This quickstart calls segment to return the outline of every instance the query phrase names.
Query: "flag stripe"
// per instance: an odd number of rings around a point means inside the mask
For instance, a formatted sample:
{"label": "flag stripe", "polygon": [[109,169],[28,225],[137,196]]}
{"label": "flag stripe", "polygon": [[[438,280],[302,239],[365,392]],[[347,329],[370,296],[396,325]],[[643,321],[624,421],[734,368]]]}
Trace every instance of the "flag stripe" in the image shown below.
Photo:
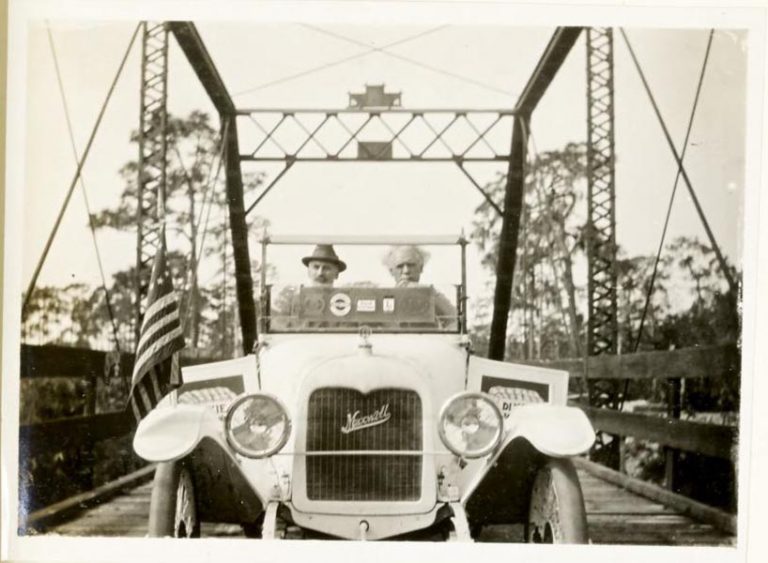
{"label": "flag stripe", "polygon": [[145,312],[144,322],[143,323],[141,333],[143,336],[150,326],[167,315],[171,315],[175,312],[178,317],[179,303],[178,299],[174,297],[171,302],[162,307],[158,308],[153,307]]}
{"label": "flag stripe", "polygon": [[178,306],[179,300],[178,295],[172,291],[172,292],[162,296],[148,305],[145,313],[141,328],[142,333],[146,328],[147,326],[153,318],[157,311],[163,309],[172,304]]}
{"label": "flag stripe", "polygon": [[152,370],[155,370],[154,366],[147,372],[147,374],[142,380],[141,384],[146,392],[150,400],[151,405],[155,406],[159,402],[160,398],[155,392],[151,384],[151,380]]}
{"label": "flag stripe", "polygon": [[159,337],[148,349],[143,352],[141,356],[136,362],[136,370],[134,373],[134,385],[144,374],[149,364],[153,362],[158,362],[166,358],[175,351],[180,350],[183,346],[183,332],[180,325],[170,332]]}
{"label": "flag stripe", "polygon": [[140,339],[136,352],[136,356],[139,357],[143,355],[148,348],[150,348],[154,341],[161,336],[181,326],[177,309],[175,314],[167,316],[153,325]]}
{"label": "flag stripe", "polygon": [[150,380],[152,384],[152,388],[157,402],[159,402],[163,395],[160,390],[158,383],[158,371],[156,367],[153,367],[150,373]]}
{"label": "flag stripe", "polygon": [[151,400],[149,397],[145,387],[141,381],[138,386],[139,392],[141,398],[146,412],[149,412],[153,407]]}
{"label": "flag stripe", "polygon": [[166,252],[164,228],[158,233],[159,248],[152,267],[147,305],[135,354],[135,359],[129,404],[138,422],[151,411],[171,389],[182,384],[178,360],[178,351],[184,347],[184,340],[179,311],[179,297],[173,290],[173,286],[166,267]]}
{"label": "flag stripe", "polygon": [[137,422],[139,422],[143,417],[135,397],[131,397],[130,402],[133,412]]}

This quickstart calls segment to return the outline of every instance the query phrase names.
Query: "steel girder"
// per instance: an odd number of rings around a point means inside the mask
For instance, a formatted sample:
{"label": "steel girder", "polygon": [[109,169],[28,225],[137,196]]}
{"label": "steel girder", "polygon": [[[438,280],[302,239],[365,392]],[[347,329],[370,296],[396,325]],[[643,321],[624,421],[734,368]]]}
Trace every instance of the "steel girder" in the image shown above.
{"label": "steel girder", "polygon": [[579,27],[561,27],[556,29],[515,106],[515,122],[513,131],[499,245],[499,255],[497,260],[494,305],[489,341],[488,357],[497,360],[503,360],[505,355],[506,337],[511,296],[517,253],[521,212],[523,202],[527,148],[527,132],[531,115],[548,88],[579,36],[583,28]]}
{"label": "steel girder", "polygon": [[[384,161],[409,162],[505,162],[509,160],[508,146],[500,146],[496,132],[501,131],[508,137],[514,112],[510,110],[477,110],[469,109],[413,110],[397,108],[357,109],[273,109],[238,110],[238,115],[247,115],[259,141],[250,153],[241,156],[242,160],[252,161],[293,162]],[[356,143],[363,143],[377,126],[380,132],[374,134],[378,150],[361,153]],[[289,128],[303,132],[289,147],[280,143],[281,134]],[[459,145],[453,135],[458,130],[467,135]],[[408,140],[415,136],[420,138]]]}
{"label": "steel girder", "polygon": [[[587,354],[592,355],[616,354],[618,334],[617,315],[616,231],[615,210],[614,100],[613,63],[613,33],[611,28],[588,28],[587,35],[588,132],[588,214],[587,237],[588,272],[588,305]],[[621,381],[586,378],[589,404],[594,407],[618,409],[623,399]],[[609,466],[617,467],[619,463],[619,441],[600,432],[592,455]]]}
{"label": "steel girder", "polygon": [[161,237],[161,221],[164,213],[166,180],[167,136],[166,131],[167,115],[168,32],[165,23],[143,22],[142,27],[141,91],[139,141],[139,156],[137,186],[137,252],[136,275],[136,315],[135,336],[138,341],[144,305],[148,290],[152,263],[159,248]]}
{"label": "steel girder", "polygon": [[230,230],[232,236],[236,289],[241,330],[243,351],[246,355],[251,352],[257,337],[256,315],[249,249],[247,240],[248,232],[243,196],[243,188],[236,123],[236,108],[220,75],[193,22],[176,21],[167,23],[169,28],[218,112],[222,126],[223,143],[225,143],[226,179],[226,190],[229,213]]}
{"label": "steel girder", "polygon": [[[494,109],[467,109],[413,110],[397,108],[299,109],[238,109],[237,115],[249,118],[242,121],[244,125],[251,126],[250,136],[255,146],[250,153],[240,155],[240,161],[271,162],[282,162],[284,167],[261,192],[254,202],[247,207],[246,214],[251,212],[296,162],[323,162],[327,163],[350,162],[453,162],[498,213],[502,214],[501,208],[489,196],[467,168],[466,164],[482,162],[510,162],[509,146],[504,146],[512,129],[514,110]],[[283,139],[289,131],[300,132],[288,146]],[[459,143],[456,138],[457,131],[467,135]]]}

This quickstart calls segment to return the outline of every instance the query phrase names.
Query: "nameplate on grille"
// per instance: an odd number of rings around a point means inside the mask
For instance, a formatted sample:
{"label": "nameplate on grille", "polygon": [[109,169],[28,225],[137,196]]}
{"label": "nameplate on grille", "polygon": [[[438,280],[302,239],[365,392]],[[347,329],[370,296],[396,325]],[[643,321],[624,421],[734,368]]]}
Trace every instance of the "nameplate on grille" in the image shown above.
{"label": "nameplate on grille", "polygon": [[360,416],[360,411],[358,410],[353,413],[346,413],[346,422],[341,428],[341,432],[345,434],[385,423],[392,417],[389,411],[389,403],[385,403],[381,407],[366,415]]}

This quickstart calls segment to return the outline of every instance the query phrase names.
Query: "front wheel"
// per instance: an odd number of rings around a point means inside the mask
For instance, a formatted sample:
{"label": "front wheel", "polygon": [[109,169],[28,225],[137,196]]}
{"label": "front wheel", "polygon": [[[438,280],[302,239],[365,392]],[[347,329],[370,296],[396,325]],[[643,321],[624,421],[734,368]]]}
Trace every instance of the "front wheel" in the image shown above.
{"label": "front wheel", "polygon": [[583,497],[577,474],[570,459],[549,458],[538,470],[534,478],[529,509],[528,523],[526,527],[526,541],[530,543],[548,543],[579,544],[588,542],[587,525]]}
{"label": "front wheel", "polygon": [[182,462],[166,462],[158,465],[156,470],[151,498],[148,536],[153,537],[200,537],[200,524],[197,513],[194,484],[190,470]]}

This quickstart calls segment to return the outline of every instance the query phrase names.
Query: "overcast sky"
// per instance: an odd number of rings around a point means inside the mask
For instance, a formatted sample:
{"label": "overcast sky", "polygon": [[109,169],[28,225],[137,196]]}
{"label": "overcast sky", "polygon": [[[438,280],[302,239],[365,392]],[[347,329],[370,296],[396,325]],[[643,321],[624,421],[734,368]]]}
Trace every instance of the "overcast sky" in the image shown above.
{"label": "overcast sky", "polygon": [[[386,83],[388,90],[401,91],[405,108],[512,108],[555,28],[549,27],[430,25],[421,26],[264,24],[201,22],[197,27],[238,107],[344,108],[348,92],[362,91],[365,83]],[[471,230],[474,209],[483,199],[453,164],[351,164],[300,164],[291,169],[254,212],[270,220],[274,233],[372,234],[423,233],[454,234]],[[740,223],[744,184],[746,33],[717,29],[686,160],[688,173],[724,253],[739,262]],[[630,254],[655,254],[676,167],[622,39],[615,33],[616,181],[618,242]],[[23,283],[25,288],[75,170],[44,21],[29,27],[26,168]],[[82,150],[135,24],[127,22],[89,23],[50,21],[78,146]],[[629,35],[678,148],[684,138],[709,30],[629,29]],[[128,141],[129,133],[138,126],[140,43],[135,44],[83,172],[93,210],[116,204],[122,185],[117,173],[123,163],[138,156]],[[568,142],[586,140],[586,78],[585,41],[582,35],[533,116],[532,131],[538,152],[561,148]],[[71,281],[99,282],[82,196],[76,192],[38,283],[59,284]],[[215,112],[172,37],[170,43],[169,111],[180,116],[198,109]],[[104,230],[98,235],[108,273],[127,267],[135,260],[135,238]],[[705,236],[681,182],[668,236]],[[292,79],[280,80],[370,50],[347,39],[378,48],[419,34],[414,40]],[[505,168],[500,165],[478,165],[470,170],[482,184]],[[470,285],[476,287],[485,279],[473,251],[470,262]],[[264,170],[271,178],[280,166],[247,165],[244,171]],[[255,149],[243,131],[241,152]],[[417,61],[423,66],[391,56],[388,52]]]}

